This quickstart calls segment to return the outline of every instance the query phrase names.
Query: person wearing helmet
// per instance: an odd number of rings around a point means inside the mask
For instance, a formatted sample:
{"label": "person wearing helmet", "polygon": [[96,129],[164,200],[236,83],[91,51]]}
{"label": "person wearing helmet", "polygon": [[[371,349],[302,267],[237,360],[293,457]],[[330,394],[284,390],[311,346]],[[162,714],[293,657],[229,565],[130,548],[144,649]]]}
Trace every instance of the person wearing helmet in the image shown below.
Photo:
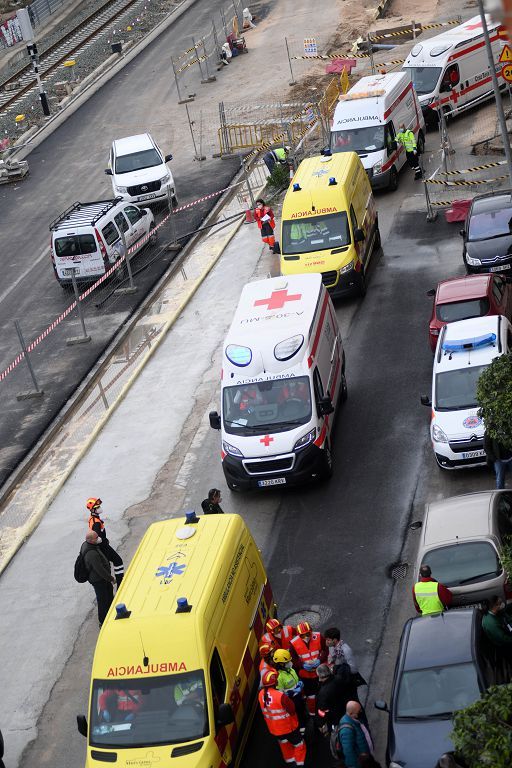
{"label": "person wearing helmet", "polygon": [[273,662],[273,654],[275,647],[271,644],[267,642],[261,642],[259,647],[260,661],[259,667],[260,675],[260,682],[265,672],[270,671],[275,671],[275,666]]}
{"label": "person wearing helmet", "polygon": [[307,718],[307,714],[305,706],[303,691],[304,685],[294,668],[291,654],[288,650],[278,649],[273,652],[273,663],[278,675],[277,690],[287,694],[294,702],[299,720],[300,726],[304,728]]}
{"label": "person wearing helmet", "polygon": [[308,622],[302,622],[297,625],[297,635],[290,641],[298,660],[298,674],[304,685],[304,693],[309,714],[314,716],[316,711],[316,697],[319,687],[319,683],[316,671],[321,662],[325,661],[327,654],[325,641],[320,632],[313,632]]}
{"label": "person wearing helmet", "polygon": [[274,670],[263,673],[262,682],[262,688],[258,695],[259,704],[267,727],[271,735],[277,738],[283,758],[286,763],[294,762],[298,766],[303,766],[306,758],[306,745],[300,730],[298,718],[293,700],[286,694],[277,689],[278,673]]}
{"label": "person wearing helmet", "polygon": [[90,513],[88,524],[90,530],[95,531],[100,539],[99,546],[101,551],[112,564],[118,589],[124,576],[124,566],[123,561],[119,554],[110,546],[105,527],[104,521],[100,518],[102,501],[100,498],[92,497],[87,500],[86,506]]}
{"label": "person wearing helmet", "polygon": [[296,632],[292,625],[282,625],[278,619],[272,618],[267,621],[265,626],[266,632],[262,639],[263,642],[272,642],[277,648],[281,648],[285,650],[291,651],[291,640]]}

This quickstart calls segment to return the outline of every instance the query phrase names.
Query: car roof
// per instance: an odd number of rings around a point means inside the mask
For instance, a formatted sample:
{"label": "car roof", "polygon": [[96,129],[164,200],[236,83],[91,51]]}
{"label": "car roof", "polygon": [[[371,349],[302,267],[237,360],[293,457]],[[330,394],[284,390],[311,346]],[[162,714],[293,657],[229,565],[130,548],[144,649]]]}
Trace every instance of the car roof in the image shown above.
{"label": "car roof", "polygon": [[487,536],[491,531],[491,506],[495,491],[485,491],[448,498],[428,504],[423,529],[423,542],[425,546],[430,547],[442,543],[455,542],[458,537],[462,540],[472,538],[481,538]]}
{"label": "car roof", "polygon": [[113,144],[117,155],[123,155],[154,148],[155,146],[153,141],[149,133],[146,133],[114,140]]}
{"label": "car roof", "polygon": [[479,298],[487,295],[489,285],[494,277],[489,274],[482,274],[480,275],[470,275],[442,281],[438,284],[436,298],[436,303],[439,304],[449,303]]}
{"label": "car roof", "polygon": [[412,618],[405,624],[401,647],[402,653],[402,665],[403,671],[408,671],[467,662],[473,660],[474,627],[476,607],[451,610],[443,613]]}
{"label": "car roof", "polygon": [[[439,339],[434,365],[435,373],[450,370],[458,370],[465,367],[485,365],[490,363],[494,358],[500,355],[500,328],[501,316],[486,316],[467,319],[450,323],[443,328],[442,334]],[[462,348],[461,344],[470,342],[476,339],[485,341],[482,345],[471,348]],[[451,344],[458,346],[457,351],[450,351],[447,347]],[[494,342],[486,337],[490,334],[494,334],[496,338]]]}
{"label": "car roof", "polygon": [[471,214],[490,212],[502,209],[512,208],[512,201],[510,193],[506,194],[501,193],[499,194],[492,194],[480,197],[474,199],[471,210]]}

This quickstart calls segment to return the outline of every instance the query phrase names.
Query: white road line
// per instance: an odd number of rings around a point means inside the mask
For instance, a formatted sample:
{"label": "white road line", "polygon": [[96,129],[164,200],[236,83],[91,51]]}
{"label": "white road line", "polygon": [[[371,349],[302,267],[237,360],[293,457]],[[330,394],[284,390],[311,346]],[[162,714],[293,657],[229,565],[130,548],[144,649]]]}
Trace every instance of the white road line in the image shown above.
{"label": "white road line", "polygon": [[3,292],[0,296],[0,303],[4,300],[31,271],[35,265],[42,261],[45,257],[50,261],[48,248],[45,248],[41,253],[36,259],[37,260],[31,262],[31,266],[26,269],[23,273],[21,273],[11,286]]}

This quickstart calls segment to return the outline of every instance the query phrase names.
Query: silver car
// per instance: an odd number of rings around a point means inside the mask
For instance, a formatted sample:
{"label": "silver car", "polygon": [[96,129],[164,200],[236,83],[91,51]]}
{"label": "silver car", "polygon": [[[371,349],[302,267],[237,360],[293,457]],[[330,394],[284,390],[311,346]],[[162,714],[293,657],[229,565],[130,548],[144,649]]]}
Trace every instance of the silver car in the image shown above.
{"label": "silver car", "polygon": [[512,543],[512,493],[508,491],[487,491],[453,497],[427,505],[415,573],[418,579],[420,564],[430,565],[433,577],[452,591],[455,605],[465,605],[479,602],[495,594],[501,595],[506,599],[512,599],[512,587],[502,566],[500,557],[503,546]]}

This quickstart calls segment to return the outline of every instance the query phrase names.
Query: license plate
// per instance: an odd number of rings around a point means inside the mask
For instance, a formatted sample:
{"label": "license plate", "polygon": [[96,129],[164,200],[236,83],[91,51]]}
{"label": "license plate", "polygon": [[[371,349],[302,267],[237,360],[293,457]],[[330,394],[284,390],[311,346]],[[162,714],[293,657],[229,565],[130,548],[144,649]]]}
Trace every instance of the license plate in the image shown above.
{"label": "license plate", "polygon": [[491,272],[498,272],[505,271],[510,269],[510,265],[506,264],[508,265],[503,265],[492,267],[488,270]]}
{"label": "license plate", "polygon": [[277,485],[281,485],[286,484],[286,478],[282,477],[280,478],[275,478],[263,480],[259,480],[258,482],[258,486],[261,487],[265,487]]}
{"label": "license plate", "polygon": [[471,451],[462,453],[462,458],[465,459],[478,458],[483,457],[486,455],[485,450],[481,449],[479,450]]}
{"label": "license plate", "polygon": [[74,274],[78,274],[79,270],[79,268],[64,268],[62,271],[63,276],[71,276]]}
{"label": "license plate", "polygon": [[139,197],[139,201],[141,201],[155,198],[156,196],[156,194],[147,194]]}

